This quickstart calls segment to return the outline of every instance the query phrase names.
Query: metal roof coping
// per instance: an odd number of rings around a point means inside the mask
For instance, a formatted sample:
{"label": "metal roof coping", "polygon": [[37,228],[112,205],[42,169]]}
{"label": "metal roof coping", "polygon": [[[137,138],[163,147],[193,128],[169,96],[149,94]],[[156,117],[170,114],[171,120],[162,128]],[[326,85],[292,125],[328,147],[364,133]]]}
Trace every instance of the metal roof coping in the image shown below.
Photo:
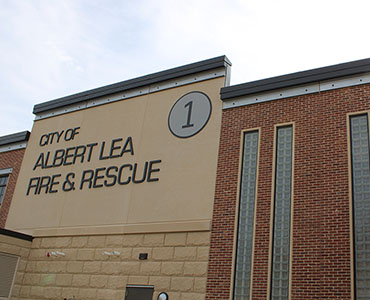
{"label": "metal roof coping", "polygon": [[231,66],[231,61],[224,55],[221,56],[201,61],[170,69],[120,82],[93,89],[79,93],[34,105],[33,113],[37,114],[54,109],[79,103],[88,100],[112,94],[157,83],[167,80],[173,79],[201,72],[223,67]]}
{"label": "metal roof coping", "polygon": [[28,131],[23,131],[21,132],[20,132],[3,136],[0,137],[0,146],[16,143],[21,142],[27,141],[29,140],[30,132]]}
{"label": "metal roof coping", "polygon": [[283,75],[236,85],[221,88],[221,99],[226,100],[237,97],[260,93],[273,90],[284,88],[321,81],[363,73],[370,72],[370,58],[360,60],[324,67]]}

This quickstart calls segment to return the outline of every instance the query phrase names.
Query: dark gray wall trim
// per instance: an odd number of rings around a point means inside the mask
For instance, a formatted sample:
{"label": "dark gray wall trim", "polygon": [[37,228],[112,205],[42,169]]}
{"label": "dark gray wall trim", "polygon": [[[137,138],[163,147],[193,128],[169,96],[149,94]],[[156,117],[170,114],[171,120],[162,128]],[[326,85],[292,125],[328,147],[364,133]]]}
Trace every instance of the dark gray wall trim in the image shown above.
{"label": "dark gray wall trim", "polygon": [[79,93],[38,104],[34,106],[33,113],[36,114],[74,104],[84,101],[132,89],[150,85],[167,80],[173,79],[217,68],[231,66],[231,63],[226,56],[220,56],[214,58],[163,71],[136,78],[105,86]]}
{"label": "dark gray wall trim", "polygon": [[6,145],[9,144],[21,142],[28,141],[30,133],[29,131],[22,131],[24,132],[20,132],[0,137],[0,146]]}
{"label": "dark gray wall trim", "polygon": [[33,239],[33,237],[29,235],[21,233],[15,231],[7,230],[9,229],[0,228],[0,235],[3,235],[20,239],[28,241],[32,241]]}
{"label": "dark gray wall trim", "polygon": [[259,93],[277,89],[285,88],[303,84],[306,84],[321,81],[363,73],[370,72],[370,58],[366,59],[319,68],[270,78],[246,83],[227,87],[221,88],[221,99],[224,100],[236,97]]}

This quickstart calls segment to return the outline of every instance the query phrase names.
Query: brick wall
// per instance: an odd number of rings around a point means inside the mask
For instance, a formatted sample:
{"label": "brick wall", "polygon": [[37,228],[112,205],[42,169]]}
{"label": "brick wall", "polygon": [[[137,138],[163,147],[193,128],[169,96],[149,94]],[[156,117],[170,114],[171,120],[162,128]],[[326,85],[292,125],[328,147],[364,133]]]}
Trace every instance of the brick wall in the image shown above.
{"label": "brick wall", "polygon": [[[133,284],[154,285],[155,289],[153,299],[157,299],[158,293],[163,291],[167,292],[171,300],[205,300],[206,278],[209,255],[210,232],[184,232],[182,233],[166,233],[144,234],[54,237],[34,238],[25,271],[17,275],[16,283],[17,287],[13,291],[12,299],[60,299],[69,298],[81,299],[124,300],[126,284]],[[66,256],[53,256],[47,257],[46,253],[52,251],[62,251]],[[103,255],[104,251],[119,251],[121,256],[111,256]],[[148,253],[148,260],[139,260],[139,253]]]}
{"label": "brick wall", "polygon": [[9,176],[6,191],[6,193],[1,206],[0,207],[0,228],[4,228],[8,214],[16,183],[19,172],[24,155],[25,149],[16,150],[5,152],[0,153],[0,169],[13,168],[12,172]]}
{"label": "brick wall", "polygon": [[267,299],[268,279],[270,227],[274,125],[289,122],[295,122],[294,210],[293,215],[292,286],[292,299],[351,299],[351,277],[350,212],[346,113],[370,110],[370,84],[346,88],[224,110],[223,114],[211,241],[209,269],[206,299],[231,299],[234,245],[234,231],[237,202],[238,176],[241,130],[260,127],[261,133],[256,222],[252,299]]}

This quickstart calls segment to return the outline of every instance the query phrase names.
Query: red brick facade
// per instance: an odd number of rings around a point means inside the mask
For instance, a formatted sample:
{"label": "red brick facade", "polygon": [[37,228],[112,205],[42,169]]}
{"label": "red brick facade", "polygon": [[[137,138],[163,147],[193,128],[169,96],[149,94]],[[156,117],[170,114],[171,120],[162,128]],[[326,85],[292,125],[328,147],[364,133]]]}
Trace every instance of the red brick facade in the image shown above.
{"label": "red brick facade", "polygon": [[260,136],[259,176],[257,186],[256,221],[253,279],[251,298],[255,300],[269,299],[268,291],[269,249],[271,235],[270,231],[273,158],[274,125],[290,122],[294,122],[295,133],[293,214],[292,253],[291,299],[351,299],[351,264],[350,193],[348,167],[347,114],[370,109],[370,85],[361,85],[234,108],[224,110],[223,114],[214,209],[211,240],[210,259],[206,300],[216,299],[220,300],[232,298],[233,279],[233,256],[235,252],[235,224],[238,202],[238,183],[242,130],[261,127]]}
{"label": "red brick facade", "polygon": [[10,151],[0,153],[0,169],[12,168],[12,172],[9,176],[5,195],[2,203],[0,207],[0,228],[4,228],[14,191],[17,179],[23,158],[25,149],[21,149]]}

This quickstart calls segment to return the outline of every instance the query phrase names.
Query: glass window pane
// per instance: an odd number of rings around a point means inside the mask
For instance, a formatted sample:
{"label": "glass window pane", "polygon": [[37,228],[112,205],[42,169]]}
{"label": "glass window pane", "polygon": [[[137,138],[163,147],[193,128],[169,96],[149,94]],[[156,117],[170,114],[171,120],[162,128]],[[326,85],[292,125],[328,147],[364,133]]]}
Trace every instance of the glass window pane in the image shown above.
{"label": "glass window pane", "polygon": [[2,204],[5,193],[6,186],[8,179],[8,175],[4,176],[1,176],[0,179],[0,205]]}
{"label": "glass window pane", "polygon": [[242,169],[239,211],[238,236],[234,290],[234,299],[249,299],[250,295],[251,269],[253,237],[255,197],[257,169],[258,149],[258,131],[244,133],[244,143]]}
{"label": "glass window pane", "polygon": [[277,129],[277,142],[276,157],[274,207],[274,220],[273,243],[272,271],[271,286],[271,299],[276,300],[287,300],[289,292],[289,264],[290,242],[290,227],[291,205],[292,162],[293,126],[286,127],[281,127]]}
{"label": "glass window pane", "polygon": [[368,119],[367,115],[352,116],[350,120],[351,132],[352,178],[353,192],[354,234],[355,266],[356,300],[369,299],[370,295],[370,246],[370,196],[370,170],[369,165],[370,161],[369,156],[369,140]]}

